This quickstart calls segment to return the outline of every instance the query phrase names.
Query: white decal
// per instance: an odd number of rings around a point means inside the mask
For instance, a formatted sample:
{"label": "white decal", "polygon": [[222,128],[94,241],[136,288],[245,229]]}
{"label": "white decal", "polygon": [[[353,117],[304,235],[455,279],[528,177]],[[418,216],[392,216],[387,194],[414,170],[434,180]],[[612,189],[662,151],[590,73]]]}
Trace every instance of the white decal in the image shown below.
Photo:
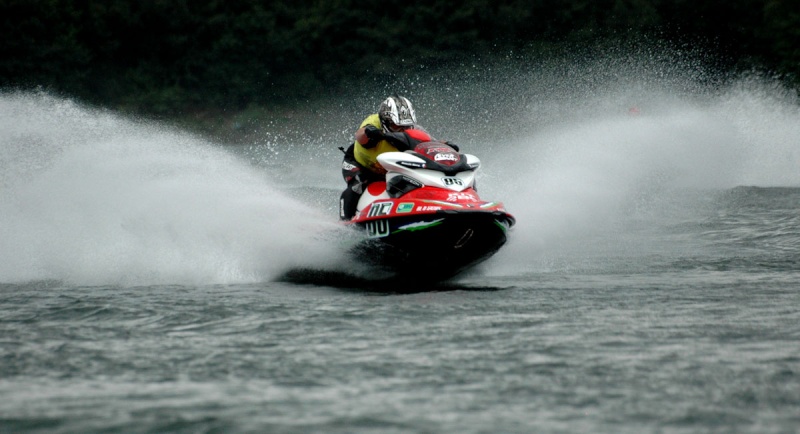
{"label": "white decal", "polygon": [[423,201],[427,203],[438,204],[443,206],[452,207],[463,207],[461,204],[449,202],[434,200],[425,200]]}
{"label": "white decal", "polygon": [[458,156],[452,153],[441,153],[434,156],[434,160],[437,161],[458,161]]}
{"label": "white decal", "polygon": [[390,214],[392,208],[393,202],[378,202],[372,204],[367,217],[374,217],[386,215]]}
{"label": "white decal", "polygon": [[421,182],[413,178],[403,175],[402,178],[405,181],[417,187],[422,187],[423,185]]}
{"label": "white decal", "polygon": [[418,206],[416,209],[416,211],[420,212],[425,211],[437,211],[442,209],[442,207],[440,206]]}
{"label": "white decal", "polygon": [[453,202],[462,201],[474,201],[475,199],[473,195],[466,193],[452,193],[448,195],[447,201]]}
{"label": "white decal", "polygon": [[385,220],[376,220],[374,221],[370,221],[366,223],[368,237],[373,238],[387,237],[390,233],[389,222]]}
{"label": "white decal", "polygon": [[442,178],[443,183],[448,186],[453,185],[463,186],[463,182],[460,178],[452,177],[444,177],[446,178]]}
{"label": "white decal", "polygon": [[407,224],[396,229],[400,230],[413,231],[439,225],[444,219],[438,219],[430,222],[424,221]]}
{"label": "white decal", "polygon": [[453,149],[448,147],[431,147],[433,148],[428,148],[426,152],[427,152],[428,155],[435,153],[452,153]]}

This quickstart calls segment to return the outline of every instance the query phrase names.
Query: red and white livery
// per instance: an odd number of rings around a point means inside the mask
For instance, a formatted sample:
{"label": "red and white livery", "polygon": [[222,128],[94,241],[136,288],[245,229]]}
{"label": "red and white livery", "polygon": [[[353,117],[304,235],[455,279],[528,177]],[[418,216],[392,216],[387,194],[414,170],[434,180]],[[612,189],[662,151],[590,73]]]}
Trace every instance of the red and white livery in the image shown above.
{"label": "red and white livery", "polygon": [[399,275],[407,277],[424,277],[440,280],[448,278],[492,256],[507,241],[507,232],[515,223],[514,217],[506,211],[502,203],[482,200],[475,189],[475,175],[481,164],[476,156],[457,152],[453,147],[441,142],[426,142],[418,144],[413,151],[382,153],[377,159],[387,171],[385,182],[373,182],[359,199],[356,216],[348,223],[366,231],[366,239],[355,251],[363,259],[389,269]]}

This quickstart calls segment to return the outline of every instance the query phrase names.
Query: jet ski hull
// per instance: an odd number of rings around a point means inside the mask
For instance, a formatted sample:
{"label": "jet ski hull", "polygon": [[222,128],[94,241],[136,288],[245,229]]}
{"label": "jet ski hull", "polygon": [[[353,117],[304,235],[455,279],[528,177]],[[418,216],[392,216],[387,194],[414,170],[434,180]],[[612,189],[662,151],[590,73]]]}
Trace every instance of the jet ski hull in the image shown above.
{"label": "jet ski hull", "polygon": [[451,277],[491,257],[506,243],[508,230],[516,223],[514,217],[507,213],[502,203],[481,200],[475,189],[475,177],[481,161],[471,154],[460,154],[447,144],[439,142],[426,142],[418,145],[413,152],[387,152],[378,156],[379,163],[387,170],[386,181],[370,183],[359,199],[356,215],[347,223],[363,231],[366,239],[357,243],[351,252],[360,262],[377,266],[404,280],[424,279],[428,281],[440,281]]}
{"label": "jet ski hull", "polygon": [[[507,241],[506,231],[514,224],[514,217],[500,210],[454,210],[450,209],[423,213],[412,213],[405,215],[394,213],[387,217],[367,219],[354,224],[366,232],[368,238],[357,245],[353,251],[361,261],[382,267],[401,277],[415,277],[438,280],[446,279],[489,258],[499,250]],[[391,204],[398,207],[409,202]]]}

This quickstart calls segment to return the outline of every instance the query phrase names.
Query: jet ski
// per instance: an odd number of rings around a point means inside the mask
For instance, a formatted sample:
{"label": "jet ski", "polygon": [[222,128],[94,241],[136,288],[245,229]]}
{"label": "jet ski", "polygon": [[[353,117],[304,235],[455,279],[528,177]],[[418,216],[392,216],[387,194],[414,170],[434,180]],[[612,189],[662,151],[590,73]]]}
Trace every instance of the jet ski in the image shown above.
{"label": "jet ski", "polygon": [[399,277],[445,280],[491,257],[506,243],[508,230],[515,224],[515,218],[506,211],[502,203],[482,200],[475,189],[475,176],[482,163],[475,155],[460,153],[444,142],[424,142],[405,152],[387,152],[378,156],[379,163],[387,170],[385,181],[371,183],[360,198],[355,216],[347,224],[364,233],[365,239],[356,245],[352,251],[360,261],[381,267]]}

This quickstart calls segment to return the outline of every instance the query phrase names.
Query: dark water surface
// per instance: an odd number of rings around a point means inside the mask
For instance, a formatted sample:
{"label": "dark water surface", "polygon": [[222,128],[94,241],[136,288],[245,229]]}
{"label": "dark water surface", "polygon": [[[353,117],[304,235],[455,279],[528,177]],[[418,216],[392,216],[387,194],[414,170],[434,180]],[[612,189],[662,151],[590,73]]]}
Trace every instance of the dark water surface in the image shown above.
{"label": "dark water surface", "polygon": [[423,281],[394,286],[378,281],[343,254],[350,240],[336,221],[336,201],[341,187],[339,146],[352,139],[352,130],[384,95],[343,106],[313,107],[292,118],[299,131],[274,131],[271,122],[239,124],[253,145],[223,145],[173,128],[96,110],[48,94],[0,93],[0,433],[795,433],[800,432],[800,112],[796,92],[756,79],[709,85],[695,65],[624,56],[609,65],[580,62],[550,68],[487,70],[463,82],[409,82],[407,90],[427,128],[483,160],[478,183],[482,199],[502,201],[518,220],[505,247],[483,266],[439,286]]}
{"label": "dark water surface", "polygon": [[659,234],[660,241],[694,239],[693,255],[597,256],[589,252],[540,272],[488,276],[477,273],[438,287],[403,288],[413,293],[377,292],[376,288],[350,287],[340,278],[330,287],[322,274],[301,281],[207,286],[165,285],[135,287],[67,286],[52,281],[0,286],[0,425],[4,432],[713,432],[792,433],[800,427],[800,189],[736,189],[718,196],[717,211],[703,220],[674,225]]}

